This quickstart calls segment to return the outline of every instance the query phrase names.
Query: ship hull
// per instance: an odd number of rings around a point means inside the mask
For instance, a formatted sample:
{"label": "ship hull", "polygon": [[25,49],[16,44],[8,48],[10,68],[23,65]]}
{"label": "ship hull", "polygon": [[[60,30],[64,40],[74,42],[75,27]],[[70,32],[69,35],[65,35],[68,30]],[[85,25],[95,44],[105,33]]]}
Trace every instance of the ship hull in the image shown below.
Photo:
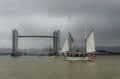
{"label": "ship hull", "polygon": [[89,57],[65,57],[65,60],[68,61],[91,61],[94,60]]}

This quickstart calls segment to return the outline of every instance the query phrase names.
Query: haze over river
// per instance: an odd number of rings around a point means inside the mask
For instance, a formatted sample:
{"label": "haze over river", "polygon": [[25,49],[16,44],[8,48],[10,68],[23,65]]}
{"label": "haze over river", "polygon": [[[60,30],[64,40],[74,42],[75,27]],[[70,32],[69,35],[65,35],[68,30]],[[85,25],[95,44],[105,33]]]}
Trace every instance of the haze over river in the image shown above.
{"label": "haze over river", "polygon": [[65,61],[62,57],[52,58],[45,57],[29,56],[12,57],[10,56],[0,56],[0,79],[120,79],[120,55],[100,55],[102,56],[97,56],[97,59],[95,61],[89,62],[69,62]]}

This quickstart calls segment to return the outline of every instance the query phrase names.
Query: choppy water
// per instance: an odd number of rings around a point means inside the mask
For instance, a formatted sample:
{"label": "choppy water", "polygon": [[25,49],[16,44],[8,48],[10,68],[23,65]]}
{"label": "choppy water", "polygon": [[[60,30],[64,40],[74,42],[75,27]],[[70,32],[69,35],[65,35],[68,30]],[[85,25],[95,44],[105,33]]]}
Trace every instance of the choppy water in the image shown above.
{"label": "choppy water", "polygon": [[52,59],[45,57],[38,57],[26,56],[16,57],[4,56],[0,56],[0,79],[120,79],[120,56],[97,56],[97,59],[93,62],[68,62],[64,61],[64,59],[60,57],[53,59]]}

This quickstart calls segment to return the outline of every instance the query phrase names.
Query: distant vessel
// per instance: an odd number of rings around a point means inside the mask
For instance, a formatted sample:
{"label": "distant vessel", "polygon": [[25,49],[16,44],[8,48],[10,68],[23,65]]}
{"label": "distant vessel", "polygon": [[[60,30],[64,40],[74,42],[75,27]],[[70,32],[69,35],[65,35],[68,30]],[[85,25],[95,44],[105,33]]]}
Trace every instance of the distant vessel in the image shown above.
{"label": "distant vessel", "polygon": [[73,38],[71,32],[68,32],[68,37],[65,42],[61,51],[61,55],[64,55],[65,60],[72,61],[79,61],[83,60],[87,61],[92,60],[96,58],[96,55],[94,54],[96,50],[95,49],[94,33],[94,29],[93,28],[87,37],[86,36],[86,28],[85,31],[85,52],[72,52],[72,46]]}
{"label": "distant vessel", "polygon": [[23,55],[20,53],[22,52],[18,52],[16,53],[12,53],[11,56],[15,57]]}

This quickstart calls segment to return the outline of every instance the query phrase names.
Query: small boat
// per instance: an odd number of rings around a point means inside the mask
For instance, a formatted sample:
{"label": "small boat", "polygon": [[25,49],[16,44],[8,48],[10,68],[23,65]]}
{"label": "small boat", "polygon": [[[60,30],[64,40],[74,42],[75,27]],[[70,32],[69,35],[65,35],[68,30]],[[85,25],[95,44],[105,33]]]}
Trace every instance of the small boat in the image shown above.
{"label": "small boat", "polygon": [[49,56],[49,58],[56,58],[56,56]]}

